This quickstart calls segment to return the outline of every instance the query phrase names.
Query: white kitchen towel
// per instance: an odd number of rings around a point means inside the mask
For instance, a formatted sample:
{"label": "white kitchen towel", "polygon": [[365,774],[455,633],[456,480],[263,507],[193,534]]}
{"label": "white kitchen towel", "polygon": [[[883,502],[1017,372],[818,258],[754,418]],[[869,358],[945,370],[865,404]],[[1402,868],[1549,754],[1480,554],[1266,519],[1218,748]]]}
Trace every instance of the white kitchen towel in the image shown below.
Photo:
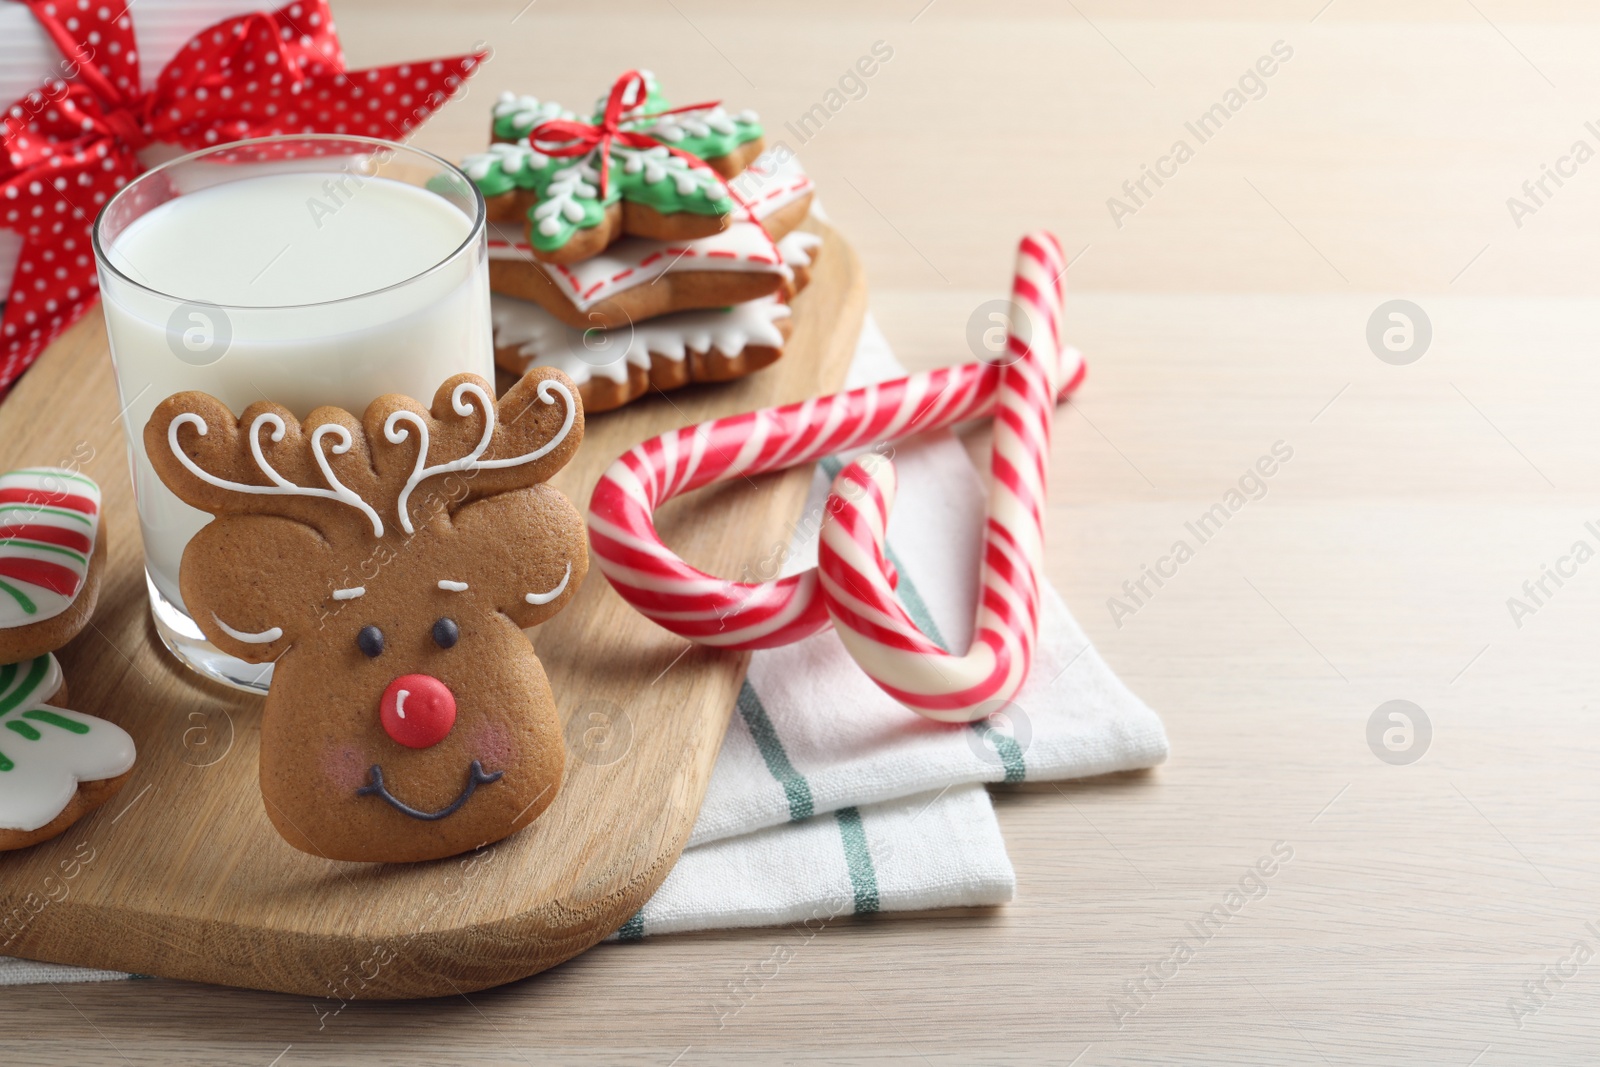
{"label": "white kitchen towel", "polygon": [[[1151,766],[1164,760],[1168,745],[1159,719],[1115,677],[1046,582],[1034,668],[1018,699],[1000,721],[961,727],[927,721],[890,700],[860,672],[832,632],[753,656],[688,849],[658,891],[614,937],[624,940],[700,929],[828,922],[842,915],[1001,904],[1013,898],[1016,880],[983,782],[1063,779]],[[986,496],[982,480],[954,435],[940,432],[893,446],[900,485],[887,546],[900,575],[897,593],[929,637],[953,649],[965,649],[973,622]],[[833,459],[820,465],[802,518],[762,559],[783,558],[785,572],[810,566],[828,485],[841,464]],[[904,373],[869,315],[850,374],[851,387]],[[0,960],[0,983],[95,980],[118,975]]]}
{"label": "white kitchen towel", "polygon": [[697,929],[802,924],[813,930],[844,915],[1002,904],[1013,898],[1015,878],[987,792],[981,785],[958,785],[930,794],[862,807],[846,806],[829,814],[687,849],[658,891],[617,935],[622,940]]}
{"label": "white kitchen towel", "polygon": [[940,791],[875,805],[842,807],[830,814],[686,849],[657,892],[617,935],[622,942],[654,934],[736,926],[818,925],[846,915],[1002,904],[1012,898],[1017,886],[988,794],[982,785],[954,785]]}
{"label": "white kitchen towel", "polygon": [[110,981],[133,978],[138,976],[116,971],[97,970],[11,958],[0,958],[0,986],[12,985]]}

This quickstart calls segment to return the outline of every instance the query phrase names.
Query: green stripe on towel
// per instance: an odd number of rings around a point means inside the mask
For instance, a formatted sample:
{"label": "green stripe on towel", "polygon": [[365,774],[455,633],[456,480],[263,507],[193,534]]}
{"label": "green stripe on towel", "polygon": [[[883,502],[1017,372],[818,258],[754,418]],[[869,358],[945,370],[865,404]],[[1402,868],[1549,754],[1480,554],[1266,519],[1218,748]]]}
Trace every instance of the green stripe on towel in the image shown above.
{"label": "green stripe on towel", "polygon": [[[909,614],[925,635],[942,649],[949,650],[923,599],[902,563],[886,544],[886,555],[899,574],[896,592]],[[998,754],[1003,765],[1005,782],[1021,782],[1027,777],[1023,750],[1014,737],[993,727],[988,720],[979,720],[968,725]]]}
{"label": "green stripe on towel", "polygon": [[845,858],[854,894],[855,913],[862,914],[878,912],[880,904],[877,877],[859,810],[854,806],[838,809],[835,814],[840,830]]}
{"label": "green stripe on towel", "polygon": [[[950,650],[920,593],[891,545],[886,540],[884,547],[886,557],[897,573],[895,593],[912,619],[927,638],[946,652]],[[819,464],[827,474],[830,480],[835,479],[843,468],[843,464],[835,457],[825,457]]]}
{"label": "green stripe on towel", "polygon": [[1026,777],[1026,767],[1023,750],[1013,735],[997,729],[987,720],[980,720],[969,724],[985,743],[991,746],[1000,759],[1004,768],[1004,783],[1022,782]]}
{"label": "green stripe on towel", "polygon": [[895,592],[909,615],[926,637],[944,651],[949,652],[949,647],[919,591],[891,546],[885,542],[885,555],[898,574]]}
{"label": "green stripe on towel", "polygon": [[642,940],[644,935],[644,924],[643,911],[641,907],[617,932],[618,939],[622,941],[635,941]]}
{"label": "green stripe on towel", "polygon": [[810,817],[814,812],[814,800],[809,784],[791,763],[773,724],[753,687],[747,679],[742,685],[737,701],[737,708],[748,728],[769,771],[782,787],[788,800],[791,821],[799,821]]}

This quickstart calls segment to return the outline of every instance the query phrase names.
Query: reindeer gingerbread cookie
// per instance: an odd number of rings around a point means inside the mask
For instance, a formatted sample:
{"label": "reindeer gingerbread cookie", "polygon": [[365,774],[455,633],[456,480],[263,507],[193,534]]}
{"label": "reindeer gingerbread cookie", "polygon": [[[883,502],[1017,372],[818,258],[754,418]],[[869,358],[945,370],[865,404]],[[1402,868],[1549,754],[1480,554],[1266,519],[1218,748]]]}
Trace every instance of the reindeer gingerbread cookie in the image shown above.
{"label": "reindeer gingerbread cookie", "polygon": [[262,717],[260,784],[268,816],[287,842],[308,853],[349,861],[409,862],[445,857],[506,837],[536,819],[556,796],[564,766],[563,742],[551,688],[523,629],[545,621],[569,603],[588,569],[583,521],[568,500],[545,482],[570,459],[582,439],[583,413],[574,384],[557,370],[540,368],[523,378],[496,404],[489,382],[466,373],[443,383],[429,408],[394,394],[372,402],[361,419],[337,407],[317,408],[302,423],[278,404],[256,403],[237,418],[221,402],[203,393],[180,393],[160,403],[144,430],[147,454],[162,479],[181,499],[215,517],[185,548],[179,578],[185,604],[210,641],[233,656],[275,666]]}

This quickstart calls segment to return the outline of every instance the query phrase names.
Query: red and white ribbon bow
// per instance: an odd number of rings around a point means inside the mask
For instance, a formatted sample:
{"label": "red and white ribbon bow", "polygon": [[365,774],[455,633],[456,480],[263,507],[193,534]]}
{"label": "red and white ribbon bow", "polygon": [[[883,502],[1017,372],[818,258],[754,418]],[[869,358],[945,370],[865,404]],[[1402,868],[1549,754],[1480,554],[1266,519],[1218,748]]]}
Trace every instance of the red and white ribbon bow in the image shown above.
{"label": "red and white ribbon bow", "polygon": [[172,143],[191,151],[246,138],[318,131],[400,140],[452,97],[487,56],[487,51],[348,72],[326,0],[296,0],[277,10],[228,18],[194,36],[163,68],[150,92],[142,89],[134,26],[126,5],[105,0],[22,0],[63,55],[58,75],[11,106],[0,119],[0,227],[18,232],[24,240],[0,328],[0,394],[29,366],[47,344],[88,309],[98,294],[89,232],[96,213],[114,193],[145,168],[136,153],[152,143]]}

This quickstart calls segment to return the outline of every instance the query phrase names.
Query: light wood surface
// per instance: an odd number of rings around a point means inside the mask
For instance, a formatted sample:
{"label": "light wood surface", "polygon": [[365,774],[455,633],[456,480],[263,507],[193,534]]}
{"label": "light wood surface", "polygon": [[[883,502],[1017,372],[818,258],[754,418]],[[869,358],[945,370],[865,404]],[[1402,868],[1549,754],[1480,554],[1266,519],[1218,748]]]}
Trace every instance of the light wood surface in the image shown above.
{"label": "light wood surface", "polygon": [[[1597,815],[1600,564],[1587,564],[1518,629],[1505,604],[1597,521],[1600,312],[1592,239],[1600,223],[1600,160],[1585,165],[1517,228],[1505,203],[1600,118],[1593,9],[1555,2],[1028,2],[759,5],[693,0],[590,6],[544,0],[437,5],[335,3],[352,65],[492,41],[498,53],[466,101],[438,117],[419,141],[452,154],[476,147],[487,102],[504,86],[586,101],[621,67],[651,65],[681,100],[723,96],[779,125],[808,108],[879,38],[895,56],[801,151],[834,221],[863,254],[875,312],[903,361],[919,369],[970,358],[963,337],[971,309],[1004,290],[1016,235],[1049,224],[1074,254],[1070,333],[1091,360],[1088,384],[1056,421],[1050,535],[1050,575],[1109,661],[1168,723],[1173,758],[1152,774],[995,791],[1019,882],[1017,902],[985,914],[841,920],[809,940],[789,930],[719,933],[601,947],[534,979],[467,997],[404,1005],[358,1004],[324,1021],[309,1000],[163,982],[7,990],[0,999],[0,1030],[20,1062],[169,1064],[830,1063],[1587,1063],[1600,1057],[1600,962],[1587,962],[1519,1026],[1507,1004],[1584,942],[1599,953]],[[1120,629],[1105,605],[1279,439],[1295,457]],[[1120,229],[1105,205],[1281,38],[1295,56]],[[1119,1030],[1107,1006],[1280,840],[1294,859]],[[1417,301],[1433,322],[1432,348],[1409,367],[1381,363],[1364,338],[1371,312],[1394,297]],[[1368,717],[1391,698],[1417,702],[1434,725],[1430,751],[1412,766],[1386,765],[1367,746]],[[718,1022],[731,983],[754,991],[737,1014]],[[774,977],[767,962],[780,945],[798,949]]]}

